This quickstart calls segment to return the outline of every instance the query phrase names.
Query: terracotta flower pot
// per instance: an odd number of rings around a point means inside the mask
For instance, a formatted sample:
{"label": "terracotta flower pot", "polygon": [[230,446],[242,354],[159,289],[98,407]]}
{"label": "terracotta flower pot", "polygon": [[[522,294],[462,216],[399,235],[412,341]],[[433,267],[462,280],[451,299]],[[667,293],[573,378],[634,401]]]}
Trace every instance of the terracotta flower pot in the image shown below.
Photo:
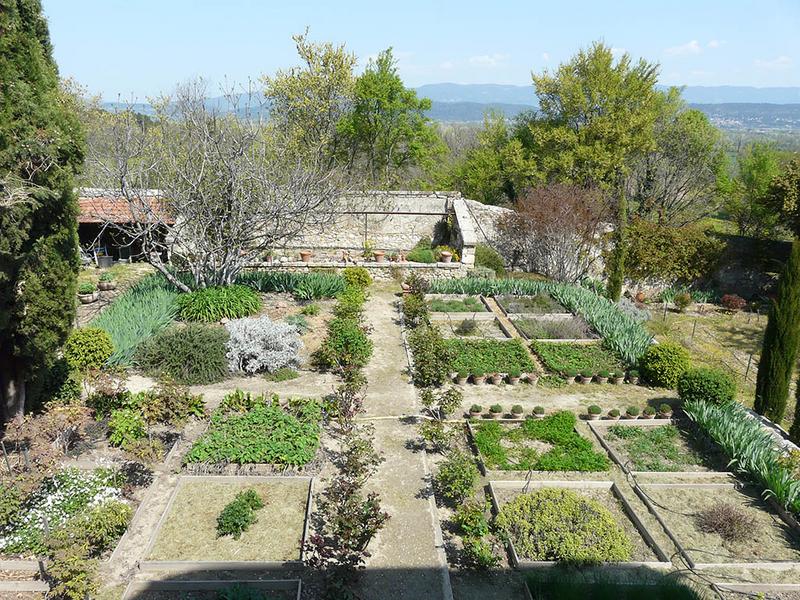
{"label": "terracotta flower pot", "polygon": [[478,385],[485,383],[486,379],[486,376],[477,376],[473,375],[472,378],[473,384]]}
{"label": "terracotta flower pot", "polygon": [[579,376],[578,380],[580,384],[586,385],[590,383],[592,381],[592,377],[589,377]]}
{"label": "terracotta flower pot", "polygon": [[588,419],[593,421],[595,420],[599,420],[601,416],[600,414],[587,413]]}
{"label": "terracotta flower pot", "polygon": [[309,251],[301,251],[300,254],[301,261],[306,263],[310,262],[311,257],[313,252]]}
{"label": "terracotta flower pot", "polygon": [[528,383],[532,385],[536,385],[538,382],[539,378],[539,374],[537,373],[528,373],[525,379]]}
{"label": "terracotta flower pot", "polygon": [[498,419],[502,418],[503,414],[502,412],[498,413],[492,412],[490,410],[489,414],[490,418],[494,419]]}
{"label": "terracotta flower pot", "polygon": [[607,421],[608,420],[616,421],[620,419],[620,415],[614,415],[608,414],[606,417]]}
{"label": "terracotta flower pot", "polygon": [[446,263],[450,263],[452,260],[452,253],[451,253],[447,251],[442,251],[440,257],[440,262]]}
{"label": "terracotta flower pot", "polygon": [[659,419],[668,419],[672,418],[673,413],[671,411],[669,412],[664,412],[666,413],[659,412],[657,415]]}
{"label": "terracotta flower pot", "polygon": [[518,384],[520,380],[520,376],[510,376],[509,374],[508,379],[508,383],[513,386]]}
{"label": "terracotta flower pot", "polygon": [[631,385],[638,385],[640,381],[640,378],[638,377],[630,377],[629,380],[628,380]]}
{"label": "terracotta flower pot", "polygon": [[495,385],[499,385],[502,381],[504,377],[500,374],[494,374],[490,376],[491,383]]}
{"label": "terracotta flower pot", "polygon": [[646,297],[643,291],[638,291],[635,296],[635,300],[639,303],[643,303],[646,299]]}
{"label": "terracotta flower pot", "polygon": [[79,301],[83,304],[89,304],[95,302],[99,298],[99,294],[96,292],[89,294],[78,294]]}
{"label": "terracotta flower pot", "polygon": [[599,384],[605,384],[608,382],[608,378],[606,377],[597,376],[596,381]]}
{"label": "terracotta flower pot", "polygon": [[467,381],[468,378],[466,377],[458,377],[458,375],[455,379],[455,383],[458,385],[465,385]]}
{"label": "terracotta flower pot", "polygon": [[373,253],[376,263],[382,263],[384,262],[385,252],[381,251],[375,251]]}
{"label": "terracotta flower pot", "polygon": [[99,281],[98,284],[98,288],[102,291],[111,291],[116,289],[116,282],[112,281]]}
{"label": "terracotta flower pot", "polygon": [[469,412],[469,416],[472,418],[476,418],[481,415],[482,411],[474,411],[470,410]]}
{"label": "terracotta flower pot", "polygon": [[624,376],[616,376],[611,379],[612,384],[616,385],[620,385],[623,384],[624,380]]}

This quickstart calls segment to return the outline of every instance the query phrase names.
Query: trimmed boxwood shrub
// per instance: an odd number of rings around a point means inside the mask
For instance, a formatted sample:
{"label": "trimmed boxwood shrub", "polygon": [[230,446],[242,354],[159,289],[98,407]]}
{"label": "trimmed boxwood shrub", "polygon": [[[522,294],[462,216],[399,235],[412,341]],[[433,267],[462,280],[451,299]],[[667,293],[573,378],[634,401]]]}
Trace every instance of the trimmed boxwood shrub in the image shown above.
{"label": "trimmed boxwood shrub", "polygon": [[451,355],[447,344],[437,327],[424,325],[415,329],[409,334],[408,339],[414,362],[412,378],[415,385],[421,387],[440,386],[447,380],[449,373],[449,366]]}
{"label": "trimmed boxwood shrub", "polygon": [[67,339],[63,350],[65,360],[70,367],[80,370],[98,369],[104,365],[114,351],[114,347],[110,337],[106,331],[95,327],[85,327],[71,331]]}
{"label": "trimmed boxwood shrub", "polygon": [[228,364],[226,356],[226,346],[228,335],[225,329],[219,326],[196,323],[183,326],[177,326],[162,331],[142,345],[138,353],[137,362],[146,374],[158,377],[166,376],[183,385],[197,385],[214,383],[222,380],[228,375]]}
{"label": "trimmed boxwood shrub", "polygon": [[639,361],[639,368],[643,377],[650,383],[657,386],[671,389],[675,388],[681,375],[690,368],[690,355],[686,349],[676,343],[666,342],[659,344],[654,344],[649,347]]}
{"label": "trimmed boxwood shrub", "polygon": [[364,367],[372,356],[373,344],[363,327],[353,318],[333,318],[328,325],[328,335],[314,356],[317,365],[326,369],[353,367]]}
{"label": "trimmed boxwood shrub", "polygon": [[582,563],[620,562],[630,560],[633,544],[622,528],[618,525],[610,511],[598,501],[583,497],[572,490],[557,488],[545,488],[519,496],[502,507],[495,521],[501,535],[512,540],[519,558],[536,561],[560,561]]}
{"label": "trimmed boxwood shrub", "polygon": [[363,289],[369,287],[372,283],[372,279],[367,269],[363,267],[348,267],[343,270],[342,275],[345,281],[346,286],[355,286]]}
{"label": "trimmed boxwood shrub", "polygon": [[490,246],[483,244],[477,244],[475,248],[475,263],[476,267],[481,267],[491,269],[499,277],[505,275],[504,261],[501,255]]}
{"label": "trimmed boxwood shrub", "polygon": [[682,401],[705,401],[720,405],[733,401],[736,394],[736,382],[729,374],[720,370],[711,368],[693,368],[684,372],[678,380],[678,392]]}
{"label": "trimmed boxwood shrub", "polygon": [[228,286],[211,287],[180,295],[177,299],[179,318],[186,321],[217,322],[224,318],[234,319],[248,316],[257,313],[261,306],[261,301],[257,292],[250,287],[243,285],[232,285]]}

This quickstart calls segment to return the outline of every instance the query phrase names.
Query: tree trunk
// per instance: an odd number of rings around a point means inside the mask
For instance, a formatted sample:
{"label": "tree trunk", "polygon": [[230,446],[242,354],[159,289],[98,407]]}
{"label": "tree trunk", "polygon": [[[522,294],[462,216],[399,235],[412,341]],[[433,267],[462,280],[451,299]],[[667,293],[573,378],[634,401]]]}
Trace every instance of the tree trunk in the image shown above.
{"label": "tree trunk", "polygon": [[21,368],[18,362],[12,357],[4,353],[0,358],[0,392],[3,402],[3,414],[4,422],[9,422],[13,420],[21,421],[24,415],[26,396],[26,382]]}
{"label": "tree trunk", "polygon": [[616,302],[620,300],[625,274],[625,262],[627,251],[626,231],[628,218],[627,213],[627,199],[624,186],[624,181],[620,181],[618,189],[618,210],[616,227],[614,237],[614,249],[612,269],[609,273],[607,295],[610,300]]}
{"label": "tree trunk", "polygon": [[770,311],[767,325],[764,336],[756,383],[755,410],[778,424],[783,420],[788,399],[789,386],[798,351],[800,340],[800,240],[794,240],[790,255],[778,284],[777,294]]}

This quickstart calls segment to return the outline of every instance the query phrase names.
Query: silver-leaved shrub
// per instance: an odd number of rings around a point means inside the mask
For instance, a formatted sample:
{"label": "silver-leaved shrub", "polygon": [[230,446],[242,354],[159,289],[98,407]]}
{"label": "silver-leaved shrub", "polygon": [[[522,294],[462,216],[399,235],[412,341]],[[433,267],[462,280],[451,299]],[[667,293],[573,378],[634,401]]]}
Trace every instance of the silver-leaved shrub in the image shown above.
{"label": "silver-leaved shrub", "polygon": [[229,368],[232,372],[241,372],[253,374],[265,371],[271,373],[286,367],[299,367],[301,363],[299,354],[303,346],[296,325],[280,322],[275,322],[266,316],[255,318],[246,318],[230,320],[225,326],[229,334],[227,345],[227,356]]}

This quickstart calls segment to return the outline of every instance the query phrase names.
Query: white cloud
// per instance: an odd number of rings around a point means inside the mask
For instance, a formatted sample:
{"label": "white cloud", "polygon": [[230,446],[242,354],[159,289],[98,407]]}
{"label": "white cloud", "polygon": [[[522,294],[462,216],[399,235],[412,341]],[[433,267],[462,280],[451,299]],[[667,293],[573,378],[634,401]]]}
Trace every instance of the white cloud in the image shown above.
{"label": "white cloud", "polygon": [[440,63],[439,67],[444,70],[449,70],[453,69],[455,65],[452,61],[447,60]]}
{"label": "white cloud", "polygon": [[612,47],[611,50],[612,55],[616,58],[620,57],[628,51],[624,48],[620,47]]}
{"label": "white cloud", "polygon": [[492,68],[500,66],[509,58],[509,54],[496,53],[489,55],[481,55],[470,57],[467,61],[474,66]]}
{"label": "white cloud", "polygon": [[724,40],[720,40],[712,39],[714,40],[711,40],[707,43],[707,47],[711,49],[715,49],[720,47],[726,43]]}
{"label": "white cloud", "polygon": [[541,56],[544,61],[549,61],[550,59],[550,55],[548,52],[544,52]]}
{"label": "white cloud", "polygon": [[755,59],[754,63],[756,67],[767,70],[781,70],[786,69],[792,66],[792,59],[786,55],[782,55],[770,60]]}
{"label": "white cloud", "polygon": [[669,56],[681,56],[698,54],[702,52],[702,46],[696,39],[683,44],[665,49],[664,53]]}

